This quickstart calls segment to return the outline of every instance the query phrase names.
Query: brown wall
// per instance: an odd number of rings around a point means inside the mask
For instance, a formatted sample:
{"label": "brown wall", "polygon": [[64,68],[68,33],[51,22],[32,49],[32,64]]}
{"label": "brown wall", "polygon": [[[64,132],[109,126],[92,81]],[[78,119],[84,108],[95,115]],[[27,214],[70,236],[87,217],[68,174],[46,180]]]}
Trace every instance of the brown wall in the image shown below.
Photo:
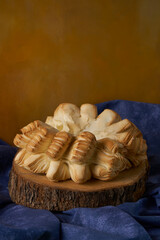
{"label": "brown wall", "polygon": [[0,138],[10,143],[20,127],[36,119],[45,120],[46,116],[52,114],[56,106],[62,102],[72,102],[79,105],[85,102],[96,103],[116,99],[122,99],[156,103],[160,103],[160,0],[154,0],[54,0],[25,0],[13,1],[2,0],[0,4],[0,118]]}

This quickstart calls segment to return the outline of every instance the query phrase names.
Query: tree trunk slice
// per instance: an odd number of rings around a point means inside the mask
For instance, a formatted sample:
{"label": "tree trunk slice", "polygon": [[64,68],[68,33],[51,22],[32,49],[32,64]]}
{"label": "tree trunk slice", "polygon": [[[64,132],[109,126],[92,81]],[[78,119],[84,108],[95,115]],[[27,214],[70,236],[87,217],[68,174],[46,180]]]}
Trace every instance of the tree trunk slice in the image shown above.
{"label": "tree trunk slice", "polygon": [[115,178],[109,181],[102,181],[93,179],[83,184],[77,184],[71,180],[56,183],[48,180],[46,176],[38,174],[32,173],[24,168],[19,166],[14,162],[10,174],[9,183],[8,187],[10,196],[13,202],[29,207],[33,208],[42,209],[46,209],[52,211],[62,211],[67,210],[72,208],[83,207],[99,207],[109,205],[117,205],[127,201],[137,201],[144,194],[145,190],[145,186],[148,170],[148,166],[146,162],[141,163],[139,166],[122,172]]}

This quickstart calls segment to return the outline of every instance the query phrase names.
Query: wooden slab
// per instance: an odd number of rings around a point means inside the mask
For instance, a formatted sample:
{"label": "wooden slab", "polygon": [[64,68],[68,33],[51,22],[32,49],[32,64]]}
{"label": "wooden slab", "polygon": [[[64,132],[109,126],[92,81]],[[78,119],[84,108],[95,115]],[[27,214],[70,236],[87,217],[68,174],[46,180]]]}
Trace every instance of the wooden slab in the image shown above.
{"label": "wooden slab", "polygon": [[145,186],[148,170],[148,166],[147,162],[143,162],[138,167],[127,170],[122,172],[114,179],[110,181],[102,181],[93,179],[83,184],[77,184],[70,180],[56,183],[48,180],[45,175],[34,174],[27,170],[19,166],[14,162],[10,174],[9,183],[8,187],[10,196],[13,202],[32,208],[45,209],[53,211],[61,211],[66,210],[77,207],[98,207],[108,205],[117,205],[127,201],[137,201],[143,194],[145,190]]}

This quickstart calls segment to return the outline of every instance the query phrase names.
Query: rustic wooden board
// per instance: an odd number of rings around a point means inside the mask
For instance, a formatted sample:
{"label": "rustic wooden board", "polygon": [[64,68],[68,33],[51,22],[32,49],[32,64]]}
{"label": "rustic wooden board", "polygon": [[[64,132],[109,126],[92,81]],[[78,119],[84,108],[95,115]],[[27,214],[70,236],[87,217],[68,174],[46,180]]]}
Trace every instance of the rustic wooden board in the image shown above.
{"label": "rustic wooden board", "polygon": [[34,174],[27,170],[19,166],[14,162],[10,174],[8,189],[9,187],[9,193],[13,202],[32,208],[45,209],[53,211],[61,211],[66,210],[77,207],[98,207],[108,205],[117,205],[127,201],[137,201],[143,194],[145,190],[145,186],[148,170],[148,166],[147,162],[143,162],[138,167],[127,170],[122,172],[114,179],[110,181],[102,181],[94,179],[89,181],[84,184],[77,184],[70,180],[56,183],[48,180],[45,175]]}

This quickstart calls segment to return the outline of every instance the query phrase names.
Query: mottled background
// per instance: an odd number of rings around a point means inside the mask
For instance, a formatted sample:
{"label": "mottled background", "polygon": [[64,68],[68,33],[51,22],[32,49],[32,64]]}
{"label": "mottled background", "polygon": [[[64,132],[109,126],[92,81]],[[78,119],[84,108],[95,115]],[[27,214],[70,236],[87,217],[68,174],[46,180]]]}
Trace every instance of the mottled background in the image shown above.
{"label": "mottled background", "polygon": [[71,102],[79,105],[86,102],[95,103],[116,99],[120,99],[156,103],[160,103],[160,0],[124,0],[22,0],[16,1],[2,0],[0,3],[0,105],[0,138],[10,143],[19,129],[31,121],[39,119],[44,121],[47,115],[51,115],[58,104],[62,102]]}

